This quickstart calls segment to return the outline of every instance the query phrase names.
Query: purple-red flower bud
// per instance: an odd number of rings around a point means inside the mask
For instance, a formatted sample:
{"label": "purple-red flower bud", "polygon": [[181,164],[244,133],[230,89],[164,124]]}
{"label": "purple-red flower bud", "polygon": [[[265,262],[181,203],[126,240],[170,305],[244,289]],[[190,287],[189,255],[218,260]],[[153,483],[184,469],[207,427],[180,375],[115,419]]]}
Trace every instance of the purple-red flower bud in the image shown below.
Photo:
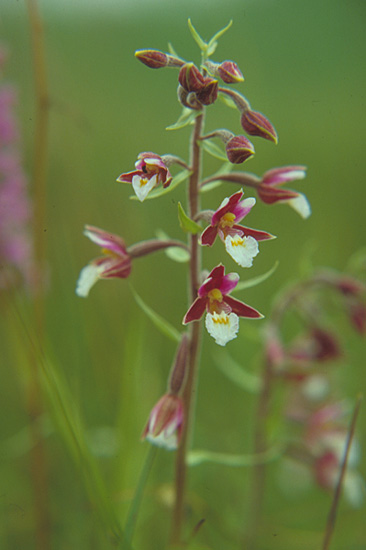
{"label": "purple-red flower bud", "polygon": [[142,435],[142,439],[146,439],[151,443],[165,448],[168,450],[175,450],[178,446],[182,435],[184,422],[184,407],[182,399],[179,396],[168,393],[163,396],[154,407],[151,412],[146,426]]}
{"label": "purple-red flower bud", "polygon": [[135,52],[135,57],[144,64],[149,67],[154,69],[158,68],[162,68],[168,66],[168,57],[165,53],[155,50],[139,50]]}
{"label": "purple-red flower bud", "polygon": [[226,146],[226,153],[228,158],[230,162],[234,164],[238,164],[242,163],[252,156],[255,152],[253,144],[244,136],[240,135],[232,137],[227,143]]}
{"label": "purple-red flower bud", "polygon": [[244,78],[237,64],[232,61],[225,61],[217,67],[217,73],[220,78],[226,83],[234,83],[243,82]]}
{"label": "purple-red flower bud", "polygon": [[204,105],[209,105],[215,102],[217,98],[218,94],[218,81],[209,77],[205,78],[202,86],[199,91],[196,92],[197,99]]}
{"label": "purple-red flower bud", "polygon": [[188,92],[196,92],[200,91],[205,84],[205,80],[203,76],[198,69],[193,63],[185,63],[180,70],[178,79],[181,86]]}
{"label": "purple-red flower bud", "polygon": [[135,57],[140,61],[150,68],[154,69],[168,67],[181,67],[185,63],[180,59],[175,57],[164,53],[157,50],[139,50],[135,52]]}
{"label": "purple-red flower bud", "polygon": [[278,138],[276,131],[273,126],[267,118],[262,114],[256,111],[250,110],[252,109],[248,109],[242,112],[241,120],[241,124],[243,128],[249,135],[253,136],[257,136],[271,141],[277,144]]}

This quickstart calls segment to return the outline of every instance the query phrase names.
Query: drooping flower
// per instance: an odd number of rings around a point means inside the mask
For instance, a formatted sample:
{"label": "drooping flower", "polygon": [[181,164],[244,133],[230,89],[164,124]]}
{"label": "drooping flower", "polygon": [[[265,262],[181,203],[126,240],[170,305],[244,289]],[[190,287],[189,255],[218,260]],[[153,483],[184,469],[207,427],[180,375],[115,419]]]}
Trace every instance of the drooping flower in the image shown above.
{"label": "drooping flower", "polygon": [[214,268],[203,283],[198,290],[198,296],[187,312],[183,320],[184,324],[201,319],[205,311],[207,312],[205,321],[206,327],[210,335],[215,339],[216,343],[223,346],[229,341],[236,338],[239,327],[239,317],[256,319],[264,317],[258,311],[242,302],[233,298],[228,295],[235,287],[239,280],[239,275],[235,273],[230,273],[225,275],[225,267],[221,264]]}
{"label": "drooping flower", "polygon": [[163,447],[168,450],[175,450],[178,446],[182,435],[184,420],[184,412],[183,401],[178,395],[167,393],[161,398],[151,411],[148,421],[142,435],[142,439],[146,439],[152,444]]}
{"label": "drooping flower", "polygon": [[211,225],[204,230],[201,236],[201,244],[205,246],[213,246],[217,234],[225,244],[225,247],[230,256],[242,267],[252,267],[253,259],[259,252],[258,245],[258,241],[266,240],[274,238],[272,235],[264,231],[255,230],[238,224],[250,211],[256,202],[254,198],[248,198],[240,201],[244,194],[242,190],[227,198],[225,198],[218,209],[213,215],[211,221]]}
{"label": "drooping flower", "polygon": [[93,260],[85,267],[81,271],[77,282],[76,293],[78,296],[87,297],[91,288],[99,279],[122,278],[127,278],[131,271],[131,259],[126,249],[123,239],[118,236],[96,227],[87,225],[85,228],[84,233],[88,238],[101,247],[104,255]]}
{"label": "drooping flower", "polygon": [[266,204],[272,204],[278,202],[287,203],[304,218],[310,217],[311,212],[311,207],[305,195],[296,191],[280,188],[279,186],[287,182],[305,178],[306,174],[306,166],[285,166],[267,171],[263,176],[257,188],[259,198]]}
{"label": "drooping flower", "polygon": [[136,195],[141,202],[145,199],[150,191],[161,183],[164,187],[168,187],[172,181],[172,177],[167,166],[162,157],[154,153],[148,152],[143,152],[138,155],[138,160],[135,164],[135,170],[130,172],[121,174],[117,179],[117,182],[127,183],[131,183]]}

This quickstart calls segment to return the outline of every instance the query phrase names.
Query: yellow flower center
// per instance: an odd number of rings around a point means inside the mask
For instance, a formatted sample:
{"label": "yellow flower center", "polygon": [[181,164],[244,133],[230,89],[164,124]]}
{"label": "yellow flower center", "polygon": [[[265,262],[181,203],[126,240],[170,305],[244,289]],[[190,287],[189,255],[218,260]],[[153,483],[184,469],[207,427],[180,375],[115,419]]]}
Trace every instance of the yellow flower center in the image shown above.
{"label": "yellow flower center", "polygon": [[149,181],[148,178],[140,178],[140,187],[141,187],[145,186],[148,182]]}
{"label": "yellow flower center", "polygon": [[225,325],[229,325],[229,317],[226,315],[223,316],[219,315],[213,315],[212,319],[215,324],[220,324],[220,325],[224,324]]}
{"label": "yellow flower center", "polygon": [[220,302],[222,302],[223,296],[220,290],[216,288],[210,291],[209,290],[208,296],[211,303],[215,301]]}
{"label": "yellow flower center", "polygon": [[102,253],[106,255],[111,256],[114,258],[119,258],[119,255],[115,252],[106,248],[102,248]]}
{"label": "yellow flower center", "polygon": [[234,223],[236,217],[235,214],[229,212],[222,216],[220,220],[220,224],[221,228],[230,227],[232,227]]}
{"label": "yellow flower center", "polygon": [[232,239],[231,243],[234,247],[243,245],[244,241],[244,239],[238,236],[237,236],[233,239]]}

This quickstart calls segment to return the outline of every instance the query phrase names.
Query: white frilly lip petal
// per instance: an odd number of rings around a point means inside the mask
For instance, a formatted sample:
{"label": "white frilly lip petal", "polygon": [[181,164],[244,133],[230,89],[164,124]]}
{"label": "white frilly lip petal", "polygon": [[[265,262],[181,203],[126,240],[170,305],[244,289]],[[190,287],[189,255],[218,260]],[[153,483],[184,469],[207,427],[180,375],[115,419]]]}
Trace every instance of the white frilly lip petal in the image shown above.
{"label": "white frilly lip petal", "polygon": [[231,257],[242,267],[251,267],[253,263],[253,259],[259,252],[258,243],[252,236],[242,237],[239,235],[233,235],[235,236],[228,235],[225,239],[225,246],[226,250]]}
{"label": "white frilly lip petal", "polygon": [[80,273],[77,283],[76,288],[76,294],[81,297],[87,297],[90,290],[98,280],[99,278],[100,269],[96,265],[90,264],[83,268]]}
{"label": "white frilly lip petal", "polygon": [[287,201],[289,205],[290,206],[304,219],[308,218],[311,214],[311,207],[309,202],[305,196],[306,195],[300,194],[299,193],[298,197],[291,199]]}
{"label": "white frilly lip petal", "polygon": [[227,314],[223,311],[219,314],[215,312],[213,314],[207,313],[205,321],[206,328],[208,332],[215,340],[218,345],[225,346],[227,342],[231,340],[236,338],[239,328],[239,320],[238,316],[234,313]]}
{"label": "white frilly lip petal", "polygon": [[156,174],[149,179],[145,178],[141,178],[141,177],[137,175],[133,176],[132,181],[132,186],[138,199],[142,202],[144,201],[148,194],[155,186],[157,182],[157,176]]}

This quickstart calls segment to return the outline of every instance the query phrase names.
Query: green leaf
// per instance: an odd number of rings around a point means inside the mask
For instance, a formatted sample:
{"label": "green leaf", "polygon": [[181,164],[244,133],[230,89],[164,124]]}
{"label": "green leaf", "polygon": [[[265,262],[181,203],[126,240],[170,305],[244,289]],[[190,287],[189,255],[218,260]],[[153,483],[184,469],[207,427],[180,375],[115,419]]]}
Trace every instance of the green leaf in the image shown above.
{"label": "green leaf", "polygon": [[218,45],[218,42],[215,41],[215,42],[209,44],[206,51],[206,56],[208,57],[212,55],[215,51]]}
{"label": "green leaf", "polygon": [[185,212],[180,202],[178,202],[178,216],[181,228],[186,232],[191,232],[189,233],[195,234],[199,233],[202,231],[202,227],[197,223],[188,217],[188,216]]}
{"label": "green leaf", "polygon": [[190,17],[188,20],[188,24],[191,34],[201,51],[201,52],[205,52],[207,48],[207,43],[203,40],[194,27],[192,23]]}
{"label": "green leaf", "polygon": [[177,53],[173,46],[169,41],[168,43],[168,50],[171,55],[179,58],[180,57]]}
{"label": "green leaf", "polygon": [[[180,184],[184,181],[190,176],[192,172],[187,170],[183,170],[173,177],[173,179],[171,183],[168,187],[164,188],[165,187],[160,187],[153,191],[147,196],[145,200],[149,200],[153,199],[158,198],[167,194],[172,191]],[[130,200],[138,200],[138,198],[134,195],[130,196]]]}
{"label": "green leaf", "polygon": [[201,147],[208,153],[215,158],[226,162],[227,161],[227,157],[224,151],[214,143],[212,141],[208,140],[203,140],[199,142]]}
{"label": "green leaf", "polygon": [[207,47],[208,45],[207,51],[208,55],[211,55],[210,51],[210,47],[211,49],[215,43],[216,45],[214,49],[213,48],[212,54],[215,50],[217,45],[217,41],[232,25],[234,20],[230,20],[228,24],[217,32],[209,41]]}
{"label": "green leaf", "polygon": [[217,368],[230,380],[239,387],[244,390],[257,395],[261,390],[262,382],[260,378],[247,371],[229,355],[227,351],[216,350],[213,360]]}
{"label": "green leaf", "polygon": [[[168,258],[179,263],[184,263],[190,260],[190,255],[188,251],[180,247],[168,247],[164,252]],[[163,230],[158,230],[154,233],[156,233],[157,238],[164,240],[172,240]]]}
{"label": "green leaf", "polygon": [[219,100],[221,101],[227,106],[233,109],[238,109],[234,101],[229,97],[226,94],[220,93],[218,95]]}
{"label": "green leaf", "polygon": [[238,284],[232,292],[236,292],[239,291],[256,286],[256,285],[260,284],[266,280],[275,272],[278,267],[280,261],[276,261],[272,267],[272,268],[263,274],[256,277],[251,278],[246,281],[242,281],[238,283]]}
{"label": "green leaf", "polygon": [[138,482],[138,484],[135,490],[134,496],[129,509],[125,527],[124,538],[124,543],[130,545],[131,543],[138,515],[142,502],[145,489],[152,466],[157,452],[157,448],[151,445],[146,457]]}
{"label": "green leaf", "polygon": [[213,452],[205,450],[193,450],[188,453],[187,461],[189,466],[196,466],[206,462],[209,462],[222,465],[234,467],[250,467],[270,462],[280,458],[284,451],[278,446],[275,446],[262,453],[247,455],[243,455],[223,453]]}
{"label": "green leaf", "polygon": [[140,307],[153,323],[160,331],[163,334],[174,341],[179,343],[181,340],[181,336],[178,330],[177,330],[167,321],[146,304],[133,288],[130,283],[131,290],[135,299],[137,303]]}
{"label": "green leaf", "polygon": [[[219,170],[210,177],[218,177],[218,179],[221,174],[227,173],[231,171],[233,167],[233,164],[228,161],[224,164],[223,164]],[[200,189],[200,192],[203,193],[207,192],[220,186],[224,183],[223,181],[219,179],[210,183],[209,183]]]}
{"label": "green leaf", "polygon": [[166,130],[177,130],[182,128],[193,123],[196,117],[202,113],[198,110],[194,110],[184,107],[180,116],[177,121],[173,124],[167,127],[166,126]]}

